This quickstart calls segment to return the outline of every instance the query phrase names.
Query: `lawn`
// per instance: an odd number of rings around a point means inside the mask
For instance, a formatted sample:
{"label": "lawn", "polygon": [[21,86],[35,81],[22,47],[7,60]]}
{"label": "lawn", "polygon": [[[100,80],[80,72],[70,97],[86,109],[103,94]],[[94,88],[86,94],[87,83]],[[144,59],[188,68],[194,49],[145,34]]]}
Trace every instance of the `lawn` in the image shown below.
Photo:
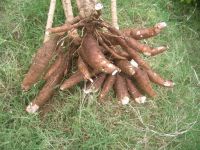
{"label": "lawn", "polygon": [[[188,6],[169,0],[138,0],[130,1],[118,0],[118,13],[120,28],[131,27],[146,27],[151,26],[158,22],[163,21],[167,22],[168,26],[159,36],[145,41],[151,45],[158,46],[165,43],[169,46],[169,50],[163,54],[150,58],[145,58],[155,70],[167,78],[172,79],[177,85],[172,89],[167,89],[153,85],[159,95],[155,98],[148,98],[148,102],[143,105],[136,104],[133,102],[126,106],[119,105],[113,93],[111,92],[105,105],[100,105],[97,101],[97,94],[84,95],[81,88],[83,86],[77,86],[70,90],[64,92],[58,91],[51,101],[41,109],[39,113],[31,115],[25,112],[25,107],[36,95],[43,83],[41,82],[33,87],[29,92],[22,92],[20,86],[23,78],[31,62],[32,56],[43,41],[45,27],[48,9],[49,1],[45,0],[16,0],[12,1],[6,0],[1,0],[0,3],[0,150],[21,150],[78,149],[113,149],[160,150],[164,149],[175,150],[193,150],[200,149],[200,20],[198,6]],[[64,14],[59,0],[57,7],[55,17],[54,26],[58,25],[64,22]],[[110,6],[109,1],[103,0],[104,8],[104,18],[110,20]],[[74,10],[76,8],[73,2]]]}

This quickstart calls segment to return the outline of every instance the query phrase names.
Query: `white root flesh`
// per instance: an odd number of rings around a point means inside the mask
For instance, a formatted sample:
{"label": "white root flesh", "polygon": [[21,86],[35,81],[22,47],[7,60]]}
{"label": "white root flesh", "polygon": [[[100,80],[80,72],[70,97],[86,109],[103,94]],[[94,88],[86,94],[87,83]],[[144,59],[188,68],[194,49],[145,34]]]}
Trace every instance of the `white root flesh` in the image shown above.
{"label": "white root flesh", "polygon": [[129,97],[125,96],[122,100],[121,98],[121,104],[123,105],[127,105],[128,104],[130,100]]}
{"label": "white root flesh", "polygon": [[133,67],[138,68],[138,63],[136,62],[132,59],[130,62],[130,63]]}
{"label": "white root flesh", "polygon": [[164,86],[168,87],[172,87],[176,84],[170,81],[165,80],[167,81],[164,82]]}
{"label": "white root flesh", "polygon": [[161,23],[157,23],[155,26],[156,28],[161,29],[165,28],[167,26],[166,22],[159,22]]}
{"label": "white root flesh", "polygon": [[142,104],[146,102],[146,96],[142,96],[142,97],[135,98],[135,100],[137,103]]}
{"label": "white root flesh", "polygon": [[36,112],[39,108],[39,106],[35,104],[30,103],[26,108],[26,110],[28,113],[32,113],[32,114]]}

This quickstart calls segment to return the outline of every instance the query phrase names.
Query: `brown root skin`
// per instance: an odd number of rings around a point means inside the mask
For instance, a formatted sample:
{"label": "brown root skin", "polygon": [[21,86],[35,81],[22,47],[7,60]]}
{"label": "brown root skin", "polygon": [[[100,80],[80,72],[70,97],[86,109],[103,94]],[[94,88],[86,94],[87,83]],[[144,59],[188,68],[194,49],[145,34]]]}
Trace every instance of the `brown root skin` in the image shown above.
{"label": "brown root skin", "polygon": [[61,65],[62,61],[62,57],[63,53],[59,53],[55,61],[50,67],[43,78],[45,80],[46,80],[52,76],[52,73],[53,75],[56,71],[57,72],[58,67]]}
{"label": "brown root skin", "polygon": [[125,59],[130,59],[130,56],[126,51],[122,50],[120,46],[114,46],[116,47],[113,46],[109,46],[113,49],[114,49],[117,54],[121,56],[127,58]]}
{"label": "brown root skin", "polygon": [[162,77],[153,71],[152,70],[148,70],[146,71],[148,75],[150,80],[154,83],[162,86],[171,88],[175,85],[174,84],[172,81],[163,79]]}
{"label": "brown root skin", "polygon": [[151,68],[148,63],[147,63],[139,56],[135,50],[127,46],[124,40],[120,38],[117,38],[117,39],[122,47],[123,48],[126,50],[130,57],[136,61],[141,67],[147,69],[151,69]]}
{"label": "brown root skin", "polygon": [[132,59],[136,61],[138,65],[145,69],[151,69],[151,68],[148,63],[145,62],[134,50],[129,48],[128,46],[126,49]]}
{"label": "brown root skin", "polygon": [[91,77],[87,64],[86,65],[80,56],[79,55],[78,62],[78,70],[83,74],[85,79],[90,80],[92,83],[93,81],[91,78]]}
{"label": "brown root skin", "polygon": [[24,91],[26,91],[30,89],[30,87],[38,81],[42,74],[44,72],[50,61],[54,55],[56,50],[57,44],[57,42],[59,38],[59,36],[52,36],[47,42],[43,43],[42,47],[38,49],[36,54],[31,65],[27,74],[26,74],[21,86]]}
{"label": "brown root skin", "polygon": [[147,45],[143,44],[136,40],[132,38],[126,38],[126,41],[129,46],[133,49],[136,49],[137,51],[142,53],[147,56],[154,56],[163,52],[167,49],[167,48],[163,46],[155,48],[152,48]]}
{"label": "brown root skin", "polygon": [[127,84],[128,90],[130,94],[134,99],[137,103],[144,103],[146,101],[146,97],[142,95],[135,85],[134,84],[129,78],[126,78],[126,82]]}
{"label": "brown root skin", "polygon": [[162,53],[167,50],[167,47],[165,46],[159,46],[161,47],[153,48],[151,51],[151,56],[154,56]]}
{"label": "brown root skin", "polygon": [[123,29],[122,31],[126,36],[130,36],[135,39],[138,40],[140,40],[152,37],[157,35],[167,26],[165,22],[159,22],[161,23],[157,23],[154,27],[147,28],[135,29]]}
{"label": "brown root skin", "polygon": [[[103,102],[110,89],[114,86],[115,93],[121,104],[128,104],[130,99],[129,94],[134,98],[137,103],[144,103],[147,98],[140,93],[140,90],[152,97],[157,96],[153,89],[150,82],[151,81],[157,84],[167,87],[173,87],[174,83],[168,80],[165,80],[153,71],[148,63],[143,60],[138,52],[148,56],[153,56],[161,53],[165,51],[166,47],[162,46],[156,48],[152,48],[147,45],[143,44],[137,40],[151,37],[157,35],[166,26],[165,23],[160,23],[151,28],[131,30],[122,32],[100,18],[101,12],[101,6],[97,7],[98,5],[94,7],[89,7],[93,10],[82,9],[80,15],[76,17],[70,22],[68,22],[62,26],[48,29],[47,35],[53,37],[54,33],[59,36],[51,39],[45,43],[43,45],[38,51],[28,72],[22,84],[22,89],[27,90],[44,74],[52,61],[53,56],[57,56],[56,59],[49,69],[44,78],[45,78],[46,82],[42,89],[34,100],[27,108],[27,112],[33,113],[38,110],[41,106],[53,96],[56,88],[62,81],[64,77],[70,70],[71,64],[74,64],[72,60],[78,60],[73,69],[79,69],[61,84],[60,88],[62,91],[70,88],[83,80],[90,80],[90,83],[84,91],[86,93],[95,92],[102,88],[98,101]],[[68,50],[64,51],[57,49],[61,45],[65,48],[69,48]],[[130,76],[134,79],[137,84],[132,82]],[[84,6],[92,0],[87,0],[86,4],[83,4]],[[96,78],[91,78],[96,75]],[[82,32],[80,37],[79,33]]]}
{"label": "brown root skin", "polygon": [[129,99],[130,100],[128,91],[125,78],[118,74],[117,73],[116,83],[115,81],[114,87],[116,94],[116,95],[118,99],[121,103],[123,105],[125,105],[129,103]]}
{"label": "brown root skin", "polygon": [[67,34],[68,38],[67,40],[69,41],[72,41],[74,45],[79,47],[81,45],[82,39],[79,35],[78,36],[77,30],[72,30],[74,31],[68,32],[68,36]]}
{"label": "brown root skin", "polygon": [[53,95],[55,90],[55,86],[60,83],[58,82],[62,80],[61,76],[60,79],[58,75],[55,76],[53,77],[55,78],[50,78],[41,90],[36,98],[31,103],[26,109],[27,112],[29,113],[33,113],[38,110],[33,110],[35,109],[31,107],[35,105],[39,107],[36,109],[38,109],[48,101]]}
{"label": "brown root skin", "polygon": [[133,76],[135,73],[135,69],[128,60],[116,60],[115,63],[121,70],[122,72],[128,75]]}
{"label": "brown root skin", "polygon": [[124,58],[130,58],[129,54],[125,51],[120,48],[119,48],[118,44],[119,46],[118,40],[117,42],[116,37],[114,37],[108,34],[106,34],[102,32],[100,34],[105,44],[113,50],[111,51],[113,51],[118,55]]}
{"label": "brown root skin", "polygon": [[56,87],[62,80],[64,76],[64,68],[66,64],[65,60],[66,56],[64,53],[61,57],[61,61],[60,65],[57,69],[57,72],[53,74],[53,75],[49,77],[47,81],[40,92],[39,93],[37,97],[27,106],[26,111],[30,113],[34,113],[35,112],[50,99],[53,95],[55,91]]}
{"label": "brown root skin", "polygon": [[89,82],[91,83],[87,86],[85,92],[84,90],[85,93],[96,92],[100,89],[106,77],[105,73],[102,73],[100,74],[95,78],[93,83]]}
{"label": "brown root skin", "polygon": [[108,46],[119,45],[119,44],[116,40],[116,36],[112,36],[110,33],[106,32],[101,32],[101,34],[100,32],[101,36],[104,40],[104,41]]}
{"label": "brown root skin", "polygon": [[99,102],[103,102],[105,98],[105,97],[109,92],[113,86],[116,80],[116,75],[108,75],[105,80],[105,81],[103,85],[103,87],[99,96]]}
{"label": "brown root skin", "polygon": [[65,76],[69,70],[71,65],[71,61],[73,53],[76,51],[77,47],[76,45],[71,45],[68,49],[66,53],[66,54],[64,53],[64,49],[60,46],[56,52],[57,56],[58,55],[56,60],[55,61],[50,67],[46,73],[44,77],[44,80],[46,80],[50,77],[55,73],[56,73],[58,68],[61,64],[60,64],[62,59],[62,55],[67,55],[66,56],[65,61],[66,62],[64,74]]}
{"label": "brown root skin", "polygon": [[75,17],[71,20],[66,22],[68,23],[66,24],[73,24],[77,23],[81,20],[84,19],[79,15]]}
{"label": "brown root skin", "polygon": [[80,56],[81,56],[84,61],[85,62],[92,68],[106,73],[111,74],[115,71],[119,71],[121,70],[105,58],[104,54],[101,51],[99,45],[98,46],[96,39],[91,35],[93,34],[86,34],[86,35],[83,40],[81,49],[79,51]]}
{"label": "brown root skin", "polygon": [[73,44],[72,45],[71,44],[69,48],[68,46],[68,49],[66,58],[65,62],[66,60],[66,65],[65,69],[64,74],[65,75],[69,72],[72,65],[72,60],[73,56],[77,49],[77,45]]}
{"label": "brown root skin", "polygon": [[[84,80],[85,80],[84,75],[79,71],[76,72],[69,77],[69,78],[64,81],[60,87],[60,90],[64,90],[68,89],[72,87],[78,83]],[[96,71],[93,71],[90,73],[92,78],[94,76],[100,73],[98,72],[100,71],[95,70]]]}
{"label": "brown root skin", "polygon": [[106,45],[106,44],[100,36],[97,36],[98,38],[99,43],[111,54],[112,54],[113,57],[117,59],[126,59],[126,58],[122,56],[117,53],[115,52],[117,51],[115,51],[110,47]]}
{"label": "brown root skin", "polygon": [[119,37],[114,38],[116,39],[116,40],[123,49],[125,49],[132,59],[133,59],[143,68],[147,69],[151,69],[151,67],[137,54],[136,50],[133,50],[135,49],[129,47],[124,39],[120,38],[123,37],[122,33],[118,30],[114,28],[110,27],[107,27],[110,32],[118,36],[121,36]]}
{"label": "brown root skin", "polygon": [[68,89],[72,87],[83,80],[84,80],[84,75],[79,71],[75,72],[74,74],[64,81],[60,87],[60,90],[64,90]]}
{"label": "brown root skin", "polygon": [[51,34],[54,33],[67,32],[72,29],[76,29],[80,27],[83,27],[84,25],[84,23],[83,22],[79,22],[75,24],[65,24],[57,27],[51,28],[50,28],[46,31],[49,31],[47,32]]}
{"label": "brown root skin", "polygon": [[144,44],[141,43],[133,38],[127,37],[125,38],[128,45],[132,48],[140,52],[144,53],[145,52],[149,52],[150,53],[152,49],[148,46]]}
{"label": "brown root skin", "polygon": [[74,37],[72,40],[72,41],[76,46],[80,46],[81,44],[82,38],[78,37]]}
{"label": "brown root skin", "polygon": [[149,79],[148,76],[145,71],[144,71],[139,68],[135,71],[137,72],[134,74],[134,78],[135,78],[138,85],[143,91],[149,95],[149,96],[154,97],[156,96],[156,94],[152,87]]}

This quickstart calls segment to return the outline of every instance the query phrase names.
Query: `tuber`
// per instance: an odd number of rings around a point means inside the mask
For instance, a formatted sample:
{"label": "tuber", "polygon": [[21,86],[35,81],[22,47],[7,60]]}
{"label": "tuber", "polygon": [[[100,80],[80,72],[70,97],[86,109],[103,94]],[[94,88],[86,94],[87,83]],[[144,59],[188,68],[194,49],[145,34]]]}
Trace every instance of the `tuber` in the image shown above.
{"label": "tuber", "polygon": [[60,87],[61,90],[65,90],[70,88],[83,80],[84,80],[84,75],[79,71],[75,72],[74,74],[64,81]]}
{"label": "tuber", "polygon": [[87,35],[83,38],[82,47],[79,51],[80,54],[83,59],[88,65],[94,69],[107,73],[111,74],[112,73],[116,71],[120,71],[121,70],[105,58],[104,54],[101,51],[97,42],[90,32],[89,34],[85,34]]}
{"label": "tuber", "polygon": [[78,61],[78,70],[83,74],[85,79],[90,80],[92,83],[93,81],[91,78],[91,77],[88,66],[86,65],[88,64],[85,64],[81,57],[82,56],[79,56]]}
{"label": "tuber", "polygon": [[173,82],[169,80],[165,80],[159,75],[153,71],[152,70],[148,70],[146,71],[148,75],[150,80],[156,84],[166,87],[173,87],[174,85],[174,83]]}
{"label": "tuber", "polygon": [[116,75],[108,75],[105,80],[103,86],[103,87],[100,93],[99,97],[99,101],[102,102],[103,102],[105,97],[113,86],[116,80]]}
{"label": "tuber", "polygon": [[129,96],[127,87],[125,78],[118,74],[117,73],[116,83],[115,81],[114,87],[116,94],[117,97],[121,104],[124,105],[128,104],[130,99]]}
{"label": "tuber", "polygon": [[122,72],[126,74],[131,76],[135,74],[135,69],[133,65],[127,60],[116,60],[115,62],[117,66],[121,69]]}
{"label": "tuber", "polygon": [[64,76],[64,66],[66,66],[65,57],[66,59],[66,54],[65,54],[61,55],[61,57],[60,66],[58,66],[56,74],[54,72],[54,75],[50,76],[47,80],[45,84],[42,89],[34,100],[27,106],[26,111],[30,113],[33,113],[37,111],[41,106],[45,104],[45,102],[49,100],[53,95],[55,91],[56,87],[62,80]]}
{"label": "tuber", "polygon": [[134,75],[134,79],[135,78],[138,85],[143,91],[149,95],[149,96],[154,97],[156,96],[156,94],[153,89],[151,85],[150,81],[147,75],[147,73],[139,68],[138,68],[135,73]]}
{"label": "tuber", "polygon": [[97,92],[101,87],[106,77],[107,76],[103,73],[99,74],[94,80],[94,81],[89,83],[89,84],[84,91],[86,93]]}
{"label": "tuber", "polygon": [[[124,105],[129,103],[130,97],[134,99],[136,103],[144,103],[146,100],[146,94],[152,97],[156,96],[156,93],[152,87],[151,82],[166,87],[172,87],[175,85],[172,81],[163,79],[160,75],[154,72],[149,64],[143,58],[140,53],[141,53],[147,56],[154,56],[163,52],[167,49],[167,46],[162,46],[153,48],[147,44],[143,44],[140,40],[152,37],[157,35],[166,27],[166,23],[162,22],[157,24],[153,27],[148,28],[119,30],[116,20],[117,14],[113,14],[113,26],[101,18],[101,9],[104,7],[99,3],[95,4],[96,0],[87,0],[81,3],[81,0],[77,0],[78,3],[79,15],[74,18],[73,17],[72,9],[70,0],[62,0],[65,15],[67,19],[63,25],[56,27],[52,27],[53,19],[53,13],[48,14],[50,17],[45,35],[50,38],[38,50],[30,68],[23,81],[22,86],[22,90],[27,90],[43,76],[45,83],[41,90],[33,101],[27,106],[26,111],[30,113],[34,113],[51,98],[58,87],[62,90],[66,90],[84,80],[88,83],[84,92],[88,93],[100,90],[100,94],[98,100],[100,102],[104,102],[106,96],[112,88],[113,88],[120,103]],[[113,13],[116,9],[116,1],[113,0],[112,7]],[[70,77],[65,79],[65,76]]]}
{"label": "tuber", "polygon": [[25,78],[24,78],[21,86],[24,91],[26,91],[30,89],[30,87],[38,81],[42,74],[45,70],[52,57],[53,57],[57,46],[57,41],[59,38],[59,36],[55,35],[57,36],[52,36],[49,40],[44,43],[43,43],[42,47],[38,49],[28,72],[25,76]]}
{"label": "tuber", "polygon": [[126,78],[126,82],[127,84],[128,90],[130,94],[134,99],[137,103],[144,103],[146,101],[146,97],[142,95],[132,81],[128,78]]}
{"label": "tuber", "polygon": [[157,23],[154,27],[149,28],[135,29],[125,29],[122,31],[126,36],[130,36],[135,39],[138,40],[149,38],[153,36],[155,36],[161,32],[167,25],[165,22],[159,22],[161,23]]}

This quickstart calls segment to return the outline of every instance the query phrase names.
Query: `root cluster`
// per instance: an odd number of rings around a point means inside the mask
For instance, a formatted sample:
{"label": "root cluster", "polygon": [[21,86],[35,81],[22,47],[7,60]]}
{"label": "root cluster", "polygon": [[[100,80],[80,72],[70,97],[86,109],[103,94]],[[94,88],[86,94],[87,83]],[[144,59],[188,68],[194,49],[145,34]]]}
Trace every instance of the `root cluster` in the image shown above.
{"label": "root cluster", "polygon": [[66,23],[58,27],[48,29],[49,39],[39,48],[27,74],[26,74],[22,84],[22,88],[25,92],[30,89],[32,85],[42,79],[45,80],[45,84],[34,100],[27,106],[26,111],[30,113],[34,113],[53,96],[58,87],[61,90],[67,90],[82,81],[87,81],[87,87],[83,91],[87,93],[100,91],[99,97],[98,99],[100,103],[103,103],[109,91],[113,88],[119,101],[123,105],[127,104],[132,99],[139,103],[143,103],[147,100],[145,95],[152,97],[156,96],[156,94],[152,87],[151,82],[166,87],[172,87],[175,85],[172,81],[164,79],[151,68],[149,64],[142,59],[141,54],[148,56],[154,56],[163,52],[168,48],[164,46],[153,48],[139,41],[145,39],[158,35],[166,26],[165,22],[158,23],[154,27],[139,29],[128,29],[118,30],[101,18],[101,11],[97,9],[87,17],[77,16],[69,22]]}

